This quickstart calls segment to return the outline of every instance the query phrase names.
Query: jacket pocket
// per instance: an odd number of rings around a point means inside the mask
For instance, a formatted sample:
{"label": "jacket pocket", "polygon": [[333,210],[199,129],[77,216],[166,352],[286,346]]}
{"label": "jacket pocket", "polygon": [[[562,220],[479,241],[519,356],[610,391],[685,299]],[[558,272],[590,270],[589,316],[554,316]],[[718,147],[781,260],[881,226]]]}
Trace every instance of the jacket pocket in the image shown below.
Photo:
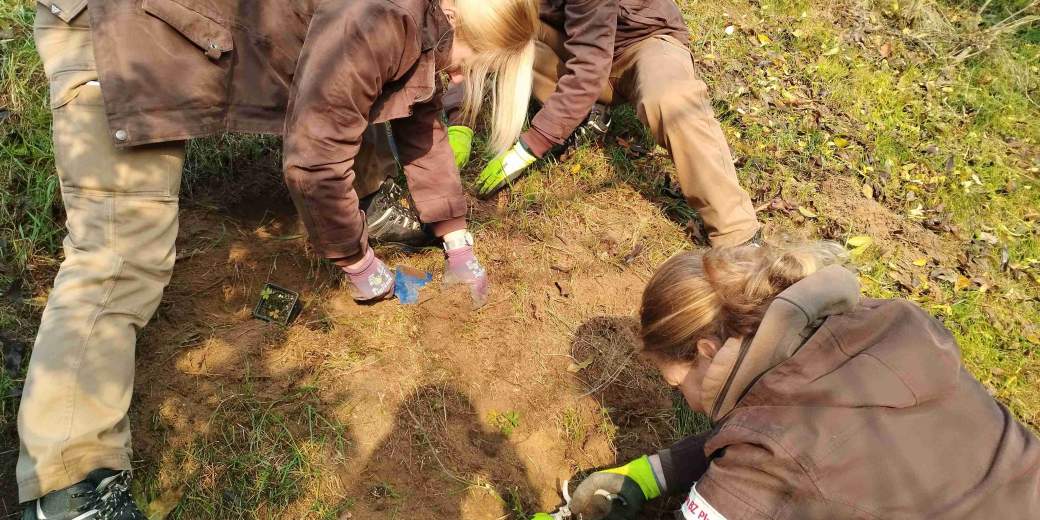
{"label": "jacket pocket", "polygon": [[233,50],[233,40],[231,30],[215,20],[178,2],[171,0],[143,0],[142,7],[148,13],[165,22],[178,32],[203,50],[210,59],[217,60],[225,53]]}
{"label": "jacket pocket", "polygon": [[57,17],[66,23],[69,23],[86,9],[87,5],[87,0],[37,0],[38,3],[48,9],[51,14]]}

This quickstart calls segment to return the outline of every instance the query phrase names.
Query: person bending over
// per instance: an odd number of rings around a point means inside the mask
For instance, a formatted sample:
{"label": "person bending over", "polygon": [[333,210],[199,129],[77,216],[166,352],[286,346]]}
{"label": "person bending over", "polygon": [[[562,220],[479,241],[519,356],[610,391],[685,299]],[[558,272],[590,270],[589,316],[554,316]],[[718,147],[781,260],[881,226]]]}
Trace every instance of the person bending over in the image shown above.
{"label": "person bending over", "polygon": [[[659,145],[669,150],[682,191],[689,205],[700,213],[712,246],[734,246],[755,239],[760,228],[749,195],[740,187],[726,138],[714,115],[706,85],[697,74],[688,44],[690,36],[680,11],[672,0],[539,0],[540,24],[535,62],[534,95],[542,105],[519,140],[506,141],[501,134],[492,134],[491,145],[497,155],[478,175],[476,190],[485,197],[503,188],[522,175],[531,164],[571,138],[575,131],[604,132],[604,105],[630,102]],[[469,159],[474,111],[461,109],[461,99],[479,96],[480,89],[459,85],[448,97],[449,132],[460,168]]]}
{"label": "person bending over", "polygon": [[[136,335],[154,314],[173,270],[178,219],[178,196],[186,139],[227,131],[285,134],[284,166],[287,182],[317,250],[345,267],[356,299],[386,297],[385,267],[369,250],[365,220],[353,183],[366,142],[389,138],[378,125],[389,121],[420,219],[444,238],[447,260],[445,281],[468,285],[478,303],[487,298],[487,275],[473,254],[473,239],[465,231],[466,204],[440,113],[439,70],[452,67],[516,80],[512,86],[499,81],[496,88],[528,98],[538,9],[532,0],[341,0],[278,2],[244,2],[225,0],[90,0],[42,0],[36,4],[35,38],[50,85],[56,165],[68,219],[65,256],[44,310],[25,381],[18,418],[20,450],[16,473],[24,520],[115,520],[144,519],[130,495],[131,441],[128,413],[133,390]],[[518,134],[516,103],[500,93],[491,127]],[[388,189],[375,211],[382,213],[400,193]],[[453,25],[474,28],[455,32]]]}
{"label": "person bending over", "polygon": [[702,520],[827,519],[859,518],[1040,519],[1040,442],[964,368],[952,333],[918,306],[904,300],[862,298],[856,274],[838,265],[841,247],[820,243],[791,249],[746,246],[702,253],[683,252],[664,263],[645,288],[640,309],[642,354],[657,366],[666,382],[679,389],[692,409],[708,415],[713,429],[625,465],[591,474],[575,490],[570,508],[583,520],[636,518],[643,502],[668,493],[686,495],[677,518]]}

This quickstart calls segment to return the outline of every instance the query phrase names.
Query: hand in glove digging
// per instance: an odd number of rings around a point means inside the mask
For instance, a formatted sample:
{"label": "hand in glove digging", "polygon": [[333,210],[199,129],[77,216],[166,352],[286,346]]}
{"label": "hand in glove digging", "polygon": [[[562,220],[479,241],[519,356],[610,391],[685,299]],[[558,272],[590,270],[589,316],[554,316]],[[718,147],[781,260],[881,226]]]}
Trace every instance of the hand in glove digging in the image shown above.
{"label": "hand in glove digging", "polygon": [[351,296],[357,301],[375,301],[393,296],[394,278],[392,273],[382,261],[376,257],[372,249],[368,249],[361,261],[342,268],[346,274]]}
{"label": "hand in glove digging", "polygon": [[536,161],[537,157],[530,152],[521,139],[515,145],[493,159],[481,172],[476,182],[479,197],[488,197],[509,184],[521,176],[525,169]]}
{"label": "hand in glove digging", "polygon": [[469,286],[475,310],[487,303],[490,286],[486,271],[476,257],[473,247],[473,236],[467,232],[461,231],[450,233],[444,237],[445,243],[446,269],[443,281],[444,286],[460,285],[464,284]]}
{"label": "hand in glove digging", "polygon": [[644,456],[623,466],[594,473],[581,482],[574,493],[570,505],[571,512],[583,520],[635,520],[646,501],[661,496],[660,487],[648,457]]}

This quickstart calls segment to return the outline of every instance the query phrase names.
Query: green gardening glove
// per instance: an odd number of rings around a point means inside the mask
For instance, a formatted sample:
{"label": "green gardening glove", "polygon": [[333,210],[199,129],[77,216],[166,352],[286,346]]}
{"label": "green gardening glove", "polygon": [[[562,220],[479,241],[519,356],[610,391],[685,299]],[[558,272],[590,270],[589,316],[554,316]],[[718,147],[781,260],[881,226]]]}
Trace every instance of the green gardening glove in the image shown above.
{"label": "green gardening glove", "polygon": [[483,169],[478,178],[476,186],[479,196],[488,197],[518,178],[526,168],[537,160],[537,159],[519,139],[515,145],[498,155]]}
{"label": "green gardening glove", "polygon": [[645,502],[660,496],[661,492],[648,457],[643,456],[623,466],[594,473],[581,482],[574,493],[570,505],[570,511],[583,520],[636,520]]}
{"label": "green gardening glove", "polygon": [[474,131],[468,127],[460,125],[447,127],[447,133],[450,146],[453,152],[456,165],[461,170],[469,160],[471,154]]}

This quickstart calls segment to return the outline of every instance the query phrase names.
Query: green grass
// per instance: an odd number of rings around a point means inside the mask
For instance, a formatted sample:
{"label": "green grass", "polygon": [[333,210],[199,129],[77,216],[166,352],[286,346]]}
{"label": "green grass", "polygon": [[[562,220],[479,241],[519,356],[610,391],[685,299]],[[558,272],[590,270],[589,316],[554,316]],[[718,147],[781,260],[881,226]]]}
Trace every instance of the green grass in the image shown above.
{"label": "green grass", "polygon": [[[736,156],[741,180],[760,205],[779,195],[793,204],[813,208],[829,195],[819,189],[828,179],[841,177],[869,187],[876,202],[893,217],[920,227],[937,220],[939,240],[958,255],[940,257],[903,237],[885,237],[856,258],[866,292],[871,296],[909,298],[943,321],[959,340],[967,367],[1024,422],[1040,430],[1040,229],[1040,27],[1036,24],[1011,27],[1006,19],[1030,0],[912,2],[787,0],[700,2],[681,0],[699,70],[711,89],[718,114]],[[190,444],[166,450],[170,459],[147,465],[136,493],[148,503],[169,495],[178,504],[172,518],[263,518],[303,509],[313,518],[334,518],[350,504],[315,490],[330,462],[346,456],[343,427],[325,415],[311,393],[276,398],[248,393],[227,398],[211,422],[214,429]],[[51,149],[45,78],[31,41],[32,0],[0,0],[0,241],[0,330],[29,339],[59,254],[63,218]],[[634,157],[611,140],[605,147],[589,146],[541,167],[517,184],[503,202],[503,212],[476,223],[477,227],[539,237],[546,232],[534,217],[567,211],[567,202],[615,183],[631,184],[681,226],[696,220],[669,179],[670,162],[658,152]],[[190,143],[182,190],[186,204],[231,205],[280,186],[277,137],[223,136]],[[816,236],[845,240],[867,228],[826,213],[806,220],[794,212],[766,210],[759,218]],[[655,149],[630,107],[615,110],[613,133]],[[574,414],[559,419],[562,435],[579,439],[596,427],[611,438],[617,433],[608,416],[599,425],[585,424]],[[678,399],[671,412],[674,437],[699,431],[706,425]],[[941,267],[973,281],[965,288],[929,275]],[[0,426],[13,429],[14,402],[0,402]],[[14,391],[22,374],[1,374],[0,396]],[[27,280],[24,299],[4,296],[14,280]],[[524,429],[518,418],[494,422],[498,428]],[[918,270],[906,264],[908,251],[928,264]],[[519,511],[519,499],[511,496],[508,507]],[[901,283],[909,276],[917,282],[912,289]]]}
{"label": "green grass", "polygon": [[[162,464],[147,467],[154,472],[157,467],[161,473],[148,475],[138,481],[143,483],[138,491],[153,513],[161,501],[179,504],[169,517],[175,519],[218,518],[280,518],[298,510],[300,503],[309,504],[307,518],[335,519],[348,504],[336,497],[322,496],[318,484],[329,467],[346,462],[351,447],[349,433],[343,425],[320,411],[321,405],[312,389],[303,389],[275,399],[255,394],[252,384],[246,383],[245,394],[226,395],[210,420],[213,430],[184,447],[167,450]],[[164,427],[160,419],[153,424],[153,429],[163,432]]]}

